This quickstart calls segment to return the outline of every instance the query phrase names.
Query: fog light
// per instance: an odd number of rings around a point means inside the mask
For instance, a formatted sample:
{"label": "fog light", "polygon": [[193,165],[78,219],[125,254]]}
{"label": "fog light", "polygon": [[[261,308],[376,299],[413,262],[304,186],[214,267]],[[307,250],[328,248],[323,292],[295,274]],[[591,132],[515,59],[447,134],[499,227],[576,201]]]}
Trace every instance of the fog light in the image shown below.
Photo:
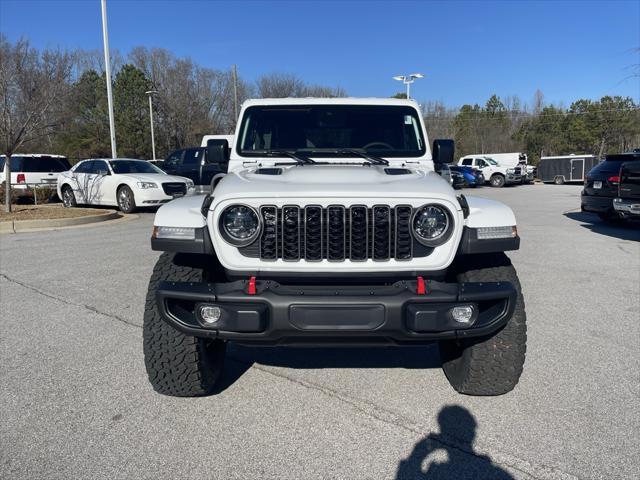
{"label": "fog light", "polygon": [[205,324],[211,325],[216,323],[220,318],[222,313],[220,308],[216,306],[200,306],[200,316],[202,320]]}
{"label": "fog light", "polygon": [[472,322],[474,315],[474,309],[472,305],[464,305],[462,306],[457,306],[451,309],[451,315],[454,320],[459,323],[468,324]]}

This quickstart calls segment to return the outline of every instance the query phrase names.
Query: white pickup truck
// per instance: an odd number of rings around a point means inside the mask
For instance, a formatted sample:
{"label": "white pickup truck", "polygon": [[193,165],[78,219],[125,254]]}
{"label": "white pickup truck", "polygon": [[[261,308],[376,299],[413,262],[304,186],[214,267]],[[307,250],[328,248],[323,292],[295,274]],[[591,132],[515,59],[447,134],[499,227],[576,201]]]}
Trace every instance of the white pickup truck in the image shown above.
{"label": "white pickup truck", "polygon": [[143,323],[145,365],[152,388],[163,394],[179,396],[203,396],[214,391],[222,373],[227,342],[255,345],[388,345],[407,346],[438,342],[445,376],[459,393],[497,396],[514,389],[523,369],[526,346],[526,317],[519,279],[505,251],[519,249],[515,215],[508,206],[493,200],[457,195],[449,183],[435,172],[435,165],[453,162],[453,140],[434,140],[431,148],[417,103],[401,99],[253,99],[244,103],[231,149],[226,139],[207,140],[207,155],[210,162],[228,163],[228,169],[211,194],[179,198],[161,207],[155,216],[151,248],[162,252],[150,278]]}
{"label": "white pickup truck", "polygon": [[475,154],[462,157],[458,160],[458,165],[465,166],[470,166],[479,169],[483,174],[487,182],[493,187],[501,188],[506,185],[522,183],[523,175],[526,177],[526,170],[523,172],[524,167],[518,166],[513,167],[500,165],[497,161],[488,156]]}

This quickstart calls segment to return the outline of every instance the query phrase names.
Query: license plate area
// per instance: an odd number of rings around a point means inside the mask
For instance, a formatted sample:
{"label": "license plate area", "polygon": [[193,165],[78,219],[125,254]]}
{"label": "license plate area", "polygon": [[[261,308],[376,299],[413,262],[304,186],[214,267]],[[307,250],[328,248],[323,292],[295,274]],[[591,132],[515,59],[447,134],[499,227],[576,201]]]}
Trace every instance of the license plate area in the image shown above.
{"label": "license plate area", "polygon": [[594,189],[601,189],[602,187],[602,181],[594,181],[593,186]]}
{"label": "license plate area", "polygon": [[385,305],[375,304],[360,305],[354,304],[334,305],[296,304],[289,307],[289,321],[291,325],[301,330],[327,331],[346,330],[373,330],[385,323]]}

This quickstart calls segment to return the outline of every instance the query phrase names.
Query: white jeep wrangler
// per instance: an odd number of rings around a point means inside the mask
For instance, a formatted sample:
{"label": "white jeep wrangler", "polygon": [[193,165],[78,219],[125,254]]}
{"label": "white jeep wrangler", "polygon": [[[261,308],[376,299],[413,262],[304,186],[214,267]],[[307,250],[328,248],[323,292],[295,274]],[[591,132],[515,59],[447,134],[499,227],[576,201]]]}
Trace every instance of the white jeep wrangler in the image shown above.
{"label": "white jeep wrangler", "polygon": [[458,392],[477,395],[501,395],[513,389],[522,373],[526,346],[525,308],[518,277],[505,252],[520,247],[513,211],[499,202],[459,195],[434,170],[434,162],[453,162],[453,141],[436,139],[431,150],[417,103],[409,100],[383,99],[254,99],[244,104],[231,150],[224,139],[207,142],[207,161],[225,163],[228,171],[210,195],[179,198],[161,207],[156,215],[151,243],[154,250],[163,251],[151,275],[144,318],[144,354],[149,380],[157,392],[179,396],[197,396],[214,392],[222,371],[227,341],[256,345],[391,345],[410,346],[438,342],[446,377]]}

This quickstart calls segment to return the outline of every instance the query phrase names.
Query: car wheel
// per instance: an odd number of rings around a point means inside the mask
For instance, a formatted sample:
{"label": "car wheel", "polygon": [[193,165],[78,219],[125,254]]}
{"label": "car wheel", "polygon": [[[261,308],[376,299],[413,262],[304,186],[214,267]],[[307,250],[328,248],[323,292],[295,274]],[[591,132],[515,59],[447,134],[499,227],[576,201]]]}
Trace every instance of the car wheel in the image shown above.
{"label": "car wheel", "polygon": [[75,196],[71,187],[65,185],[62,189],[62,200],[64,208],[72,208],[77,206],[77,202]]}
{"label": "car wheel", "polygon": [[556,185],[563,185],[565,182],[564,177],[560,176],[556,176],[558,177],[555,177],[554,182]]}
{"label": "car wheel", "polygon": [[495,174],[491,176],[490,182],[491,186],[497,188],[502,188],[505,184],[505,179],[503,175],[499,174]]}
{"label": "car wheel", "polygon": [[136,209],[136,205],[134,195],[132,191],[129,187],[125,185],[118,189],[117,194],[117,201],[119,209],[124,213],[133,213]]}
{"label": "car wheel", "polygon": [[462,266],[456,275],[458,282],[509,282],[516,288],[517,296],[514,313],[503,328],[494,334],[484,337],[443,341],[439,342],[440,355],[443,363],[442,367],[451,385],[462,394],[491,396],[505,394],[513,389],[518,382],[524,367],[526,348],[526,318],[525,307],[518,276],[508,257],[503,253],[471,256],[478,258],[465,259],[458,264]]}
{"label": "car wheel", "polygon": [[180,265],[175,262],[176,255],[172,253],[162,253],[154,268],[149,284],[144,313],[143,330],[144,361],[149,380],[155,391],[166,395],[184,397],[202,396],[212,393],[223,370],[226,347],[225,342],[191,336],[178,331],[162,319],[156,303],[156,292],[162,281],[189,282],[201,282],[205,273],[203,269]]}

